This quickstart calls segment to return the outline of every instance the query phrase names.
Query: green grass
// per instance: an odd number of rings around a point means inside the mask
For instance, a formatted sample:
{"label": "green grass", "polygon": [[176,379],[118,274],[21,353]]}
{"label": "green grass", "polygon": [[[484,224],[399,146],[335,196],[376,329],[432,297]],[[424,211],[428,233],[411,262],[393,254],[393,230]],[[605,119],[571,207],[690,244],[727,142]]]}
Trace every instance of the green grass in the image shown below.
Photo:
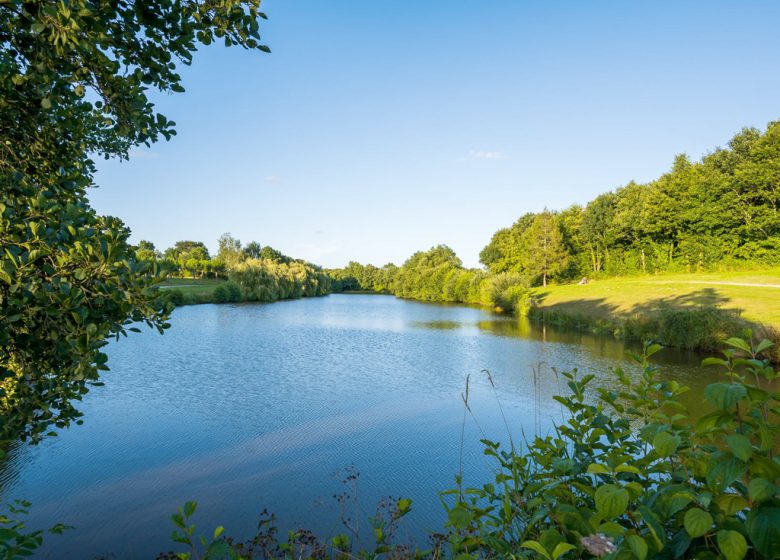
{"label": "green grass", "polygon": [[218,286],[225,282],[225,280],[219,279],[205,279],[183,278],[167,278],[161,285],[161,289],[165,290],[174,289],[181,291],[185,295],[189,294],[195,296],[204,296],[211,295]]}
{"label": "green grass", "polygon": [[[596,320],[605,320],[655,315],[661,307],[679,308],[709,306],[738,311],[742,318],[750,322],[780,327],[780,268],[759,271],[687,274],[670,274],[655,276],[625,277],[592,280],[586,285],[571,284],[538,288],[534,291],[540,299],[540,310],[569,315],[584,315]],[[747,287],[730,284],[754,284]]]}

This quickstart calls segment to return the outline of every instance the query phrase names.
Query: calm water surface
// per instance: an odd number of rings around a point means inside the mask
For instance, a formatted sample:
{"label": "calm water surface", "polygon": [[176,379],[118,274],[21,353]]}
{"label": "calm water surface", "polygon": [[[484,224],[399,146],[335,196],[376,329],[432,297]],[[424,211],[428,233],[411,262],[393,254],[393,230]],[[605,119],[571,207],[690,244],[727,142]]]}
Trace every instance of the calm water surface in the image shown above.
{"label": "calm water surface", "polygon": [[[424,547],[423,532],[441,527],[443,516],[437,491],[451,487],[459,465],[464,378],[471,374],[470,403],[479,425],[471,417],[466,424],[464,451],[465,483],[477,484],[488,479],[493,465],[481,454],[480,437],[508,440],[494,394],[481,370],[490,369],[513,434],[547,428],[562,413],[550,398],[563,390],[554,369],[595,373],[601,385],[611,384],[610,367],[631,367],[624,345],[614,340],[540,329],[475,308],[431,305],[372,295],[333,295],[328,297],[258,305],[200,305],[175,310],[171,329],[162,337],[150,330],[109,345],[111,372],[105,376],[106,386],[92,391],[83,403],[84,422],[35,447],[19,447],[1,467],[0,484],[3,499],[24,498],[34,503],[28,525],[37,528],[61,522],[77,527],[60,537],[50,536],[40,558],[153,558],[156,552],[172,550],[170,514],[187,499],[200,503],[194,522],[207,534],[221,523],[229,534],[247,538],[254,534],[258,513],[266,508],[276,513],[283,529],[305,526],[325,536],[339,534],[339,505],[333,496],[347,490],[342,481],[351,467],[358,471],[357,499],[362,516],[372,515],[383,496],[410,497],[415,505],[400,534]],[[663,372],[692,386],[695,400],[712,374],[698,369],[698,356],[662,351]]]}

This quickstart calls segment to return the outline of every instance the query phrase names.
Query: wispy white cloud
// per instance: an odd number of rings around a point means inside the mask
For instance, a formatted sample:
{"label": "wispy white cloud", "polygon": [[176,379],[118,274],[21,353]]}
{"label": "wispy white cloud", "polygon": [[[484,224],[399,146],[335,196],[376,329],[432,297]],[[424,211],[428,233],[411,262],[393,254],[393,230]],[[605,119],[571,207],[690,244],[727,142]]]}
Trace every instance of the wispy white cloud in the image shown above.
{"label": "wispy white cloud", "polygon": [[281,177],[273,175],[268,175],[264,177],[264,181],[274,183],[279,182],[283,179]]}
{"label": "wispy white cloud", "polygon": [[504,159],[505,157],[503,153],[498,151],[469,150],[469,158],[476,159]]}

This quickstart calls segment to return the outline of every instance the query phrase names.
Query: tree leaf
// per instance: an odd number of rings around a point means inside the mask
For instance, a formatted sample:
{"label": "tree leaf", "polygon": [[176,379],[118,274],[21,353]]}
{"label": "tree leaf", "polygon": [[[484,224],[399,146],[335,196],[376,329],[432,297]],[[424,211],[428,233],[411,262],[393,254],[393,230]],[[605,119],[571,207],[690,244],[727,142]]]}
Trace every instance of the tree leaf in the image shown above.
{"label": "tree leaf", "polygon": [[703,510],[698,508],[692,508],[685,513],[684,520],[684,527],[688,534],[693,538],[701,537],[709,531],[713,523],[713,519],[711,515]]}
{"label": "tree leaf", "polygon": [[727,560],[742,560],[747,552],[747,543],[743,535],[736,531],[730,530],[722,530],[717,533],[717,544],[721,552]]}
{"label": "tree leaf", "polygon": [[612,484],[606,484],[598,488],[595,493],[595,503],[597,511],[606,519],[612,519],[623,514],[625,512],[629,502],[629,494],[627,490],[616,486]]}
{"label": "tree leaf", "polygon": [[645,540],[641,537],[637,535],[630,535],[625,538],[631,550],[635,557],[639,560],[644,560],[647,556],[648,550],[648,546]]}
{"label": "tree leaf", "polygon": [[657,434],[653,439],[652,443],[655,450],[659,457],[668,457],[676,451],[681,442],[681,438],[664,431]]}

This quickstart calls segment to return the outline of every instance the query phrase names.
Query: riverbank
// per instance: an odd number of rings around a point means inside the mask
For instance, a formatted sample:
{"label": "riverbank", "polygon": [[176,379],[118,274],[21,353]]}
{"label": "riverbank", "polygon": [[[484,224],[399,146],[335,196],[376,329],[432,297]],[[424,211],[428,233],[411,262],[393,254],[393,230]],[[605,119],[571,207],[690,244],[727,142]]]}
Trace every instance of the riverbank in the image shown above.
{"label": "riverbank", "polygon": [[[685,349],[710,351],[719,349],[723,339],[741,335],[749,328],[759,335],[780,343],[780,268],[761,270],[720,273],[672,274],[653,276],[621,277],[593,280],[585,284],[552,285],[532,289],[533,303],[528,311],[529,318],[536,322],[629,340],[656,340],[667,346]],[[177,305],[223,302],[218,297],[218,287],[229,285],[226,280],[170,278],[160,288],[174,294]],[[344,293],[377,293],[361,290]]]}
{"label": "riverbank", "polygon": [[534,288],[535,304],[529,313],[531,320],[630,339],[654,338],[667,345],[689,349],[710,350],[718,348],[721,339],[737,335],[746,328],[776,341],[780,338],[780,268],[759,271],[719,273],[675,274],[635,277],[620,277],[591,281],[584,285],[572,284]]}

